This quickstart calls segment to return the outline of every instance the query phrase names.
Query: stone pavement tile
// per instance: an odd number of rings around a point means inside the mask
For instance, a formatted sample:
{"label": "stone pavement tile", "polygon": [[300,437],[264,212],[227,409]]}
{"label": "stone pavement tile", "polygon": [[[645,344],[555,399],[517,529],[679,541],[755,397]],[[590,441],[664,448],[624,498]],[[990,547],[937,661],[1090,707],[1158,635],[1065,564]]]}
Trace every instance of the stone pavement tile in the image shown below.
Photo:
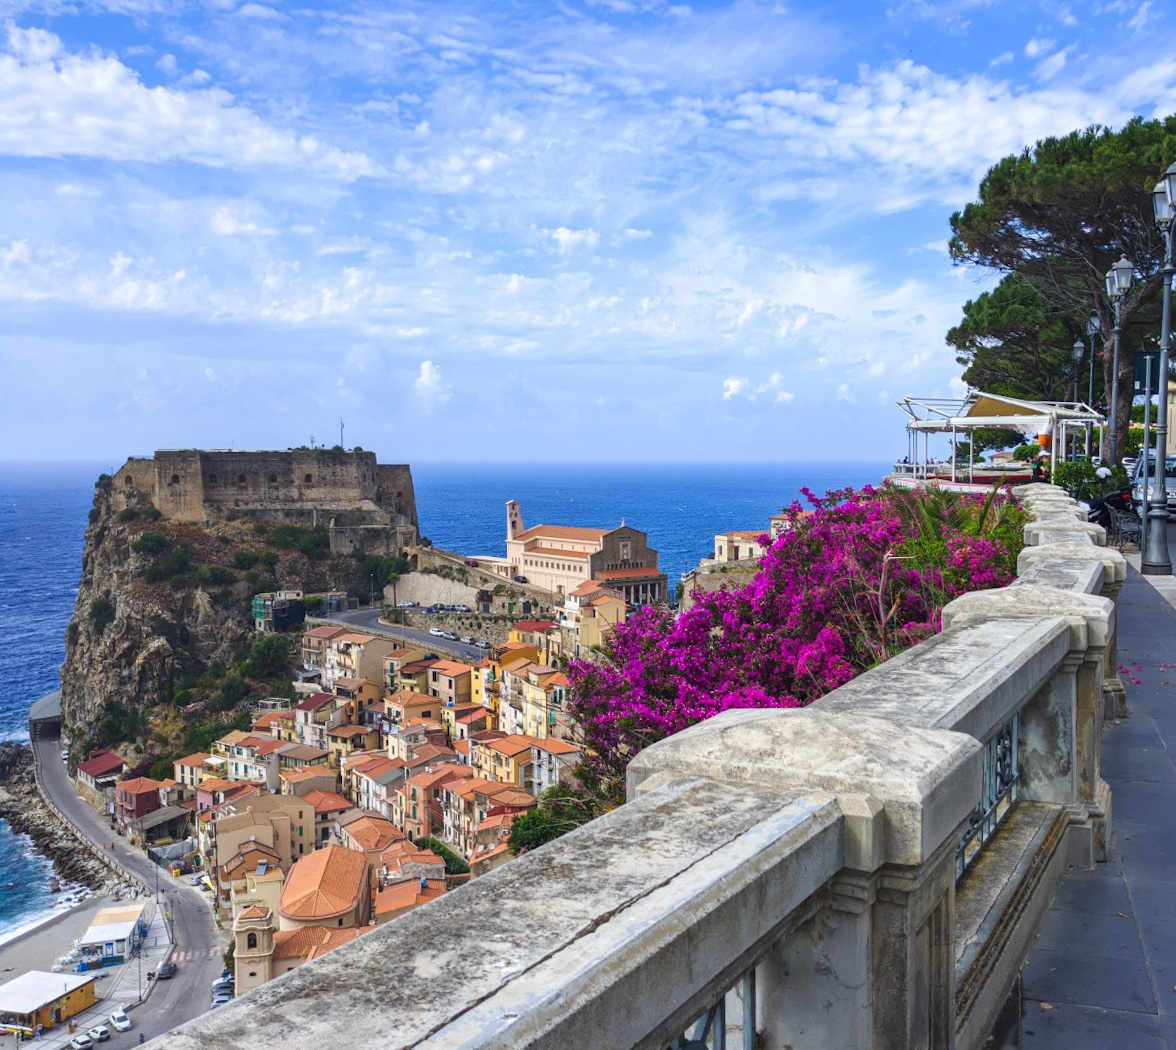
{"label": "stone pavement tile", "polygon": [[1120,959],[1094,955],[1078,956],[1071,952],[1040,950],[1034,947],[1022,971],[1023,998],[1053,1003],[1066,1003],[1099,1007],[1111,1010],[1153,1014],[1157,1012],[1151,976],[1141,959]]}
{"label": "stone pavement tile", "polygon": [[1106,865],[1100,865],[1092,870],[1070,870],[1059,888],[1051,909],[1092,914],[1114,915],[1119,912],[1130,914],[1131,910],[1126,886],[1120,873],[1115,870],[1108,871]]}
{"label": "stone pavement tile", "polygon": [[1170,827],[1176,817],[1176,784],[1144,780],[1129,780],[1120,778],[1113,786],[1113,810],[1115,817],[1127,822],[1157,825]]}
{"label": "stone pavement tile", "polygon": [[1173,821],[1167,821],[1159,825],[1154,825],[1129,821],[1113,808],[1114,840],[1123,855],[1125,866],[1145,855],[1149,855],[1168,865],[1168,870],[1176,872],[1176,836],[1172,835]]}
{"label": "stone pavement tile", "polygon": [[[1022,1050],[1092,1050],[1104,1048],[1119,1050],[1165,1050],[1164,1034],[1158,1018],[1149,1015],[1068,1004],[1053,1004],[1052,1010],[1043,1010],[1038,1002],[1025,1002],[1022,1024]],[[1176,1050],[1170,1042],[1167,1050]]]}
{"label": "stone pavement tile", "polygon": [[1157,877],[1131,877],[1128,883],[1128,891],[1132,904],[1132,911],[1141,920],[1147,917],[1172,918],[1176,913],[1176,889],[1170,875],[1165,878],[1162,874]]}
{"label": "stone pavement tile", "polygon": [[1117,958],[1144,959],[1144,951],[1139,931],[1127,912],[1122,915],[1092,914],[1052,909],[1046,916],[1034,944],[1035,948],[1043,951],[1069,953],[1081,956],[1090,954]]}
{"label": "stone pavement tile", "polygon": [[1145,955],[1149,961],[1176,963],[1176,917],[1169,917],[1173,914],[1169,912],[1164,915],[1139,915],[1138,920]]}

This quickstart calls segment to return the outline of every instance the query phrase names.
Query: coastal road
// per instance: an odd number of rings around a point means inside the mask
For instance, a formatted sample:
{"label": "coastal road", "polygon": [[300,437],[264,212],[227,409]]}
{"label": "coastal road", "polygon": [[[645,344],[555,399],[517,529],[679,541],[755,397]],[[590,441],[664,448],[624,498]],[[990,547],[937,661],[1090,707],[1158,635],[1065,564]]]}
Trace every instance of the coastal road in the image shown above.
{"label": "coastal road", "polygon": [[[378,621],[383,611],[377,608],[357,610],[318,618],[330,623],[359,627],[367,631],[406,641],[429,650],[456,657],[466,663],[475,663],[488,655],[489,651],[472,646],[430,635],[427,629],[383,624]],[[419,609],[412,609],[409,615],[426,615]]]}
{"label": "coastal road", "polygon": [[40,782],[47,796],[80,832],[100,849],[113,844],[107,855],[154,893],[158,884],[161,904],[172,927],[175,950],[171,957],[178,967],[174,979],[156,983],[148,999],[130,1014],[137,1030],[149,1039],[209,1010],[211,982],[221,973],[227,938],[217,929],[212,912],[202,892],[186,884],[186,876],[177,881],[109,829],[109,821],[81,799],[75,791],[60,756],[61,742],[55,738],[34,741]]}

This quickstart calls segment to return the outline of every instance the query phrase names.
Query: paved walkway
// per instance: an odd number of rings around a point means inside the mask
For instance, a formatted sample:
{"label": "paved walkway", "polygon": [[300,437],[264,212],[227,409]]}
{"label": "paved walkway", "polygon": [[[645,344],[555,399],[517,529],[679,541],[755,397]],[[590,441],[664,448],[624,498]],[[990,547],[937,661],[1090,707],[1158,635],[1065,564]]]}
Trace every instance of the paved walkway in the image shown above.
{"label": "paved walkway", "polygon": [[1107,725],[1102,748],[1103,775],[1112,787],[1113,836],[1108,862],[1091,871],[1072,870],[1066,875],[1022,972],[1021,1046],[1026,1050],[1043,1050],[1109,1047],[1119,1050],[1176,1050],[1176,618],[1176,579],[1142,577],[1132,567],[1120,596],[1118,614],[1119,662],[1127,693],[1130,718]]}

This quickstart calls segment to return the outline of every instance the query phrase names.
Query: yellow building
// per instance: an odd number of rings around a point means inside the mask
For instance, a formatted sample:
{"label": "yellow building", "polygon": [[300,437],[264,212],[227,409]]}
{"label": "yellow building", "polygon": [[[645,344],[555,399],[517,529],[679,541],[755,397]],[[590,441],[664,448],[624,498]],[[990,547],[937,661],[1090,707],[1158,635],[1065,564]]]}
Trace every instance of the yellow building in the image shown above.
{"label": "yellow building", "polygon": [[53,973],[35,970],[27,972],[0,986],[0,1015],[12,1019],[4,1026],[10,1030],[15,1026],[24,1028],[30,1036],[40,1024],[46,1030],[66,1021],[92,1006],[96,1002],[95,988],[96,974]]}

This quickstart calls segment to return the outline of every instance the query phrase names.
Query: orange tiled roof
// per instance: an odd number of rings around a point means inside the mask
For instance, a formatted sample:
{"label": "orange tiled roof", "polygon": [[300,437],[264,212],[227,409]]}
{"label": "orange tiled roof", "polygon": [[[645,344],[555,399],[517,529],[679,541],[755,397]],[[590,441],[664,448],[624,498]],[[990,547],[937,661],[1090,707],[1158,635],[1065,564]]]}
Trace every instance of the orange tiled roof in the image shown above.
{"label": "orange tiled roof", "polygon": [[422,889],[419,881],[414,878],[385,887],[377,893],[375,899],[375,910],[377,914],[397,911],[436,899],[446,892],[445,879],[434,879],[426,880],[426,886]]}
{"label": "orange tiled roof", "polygon": [[173,764],[184,767],[198,767],[211,757],[208,753],[198,752],[175,760]]}
{"label": "orange tiled roof", "polygon": [[601,528],[574,527],[540,524],[527,529],[513,537],[514,541],[525,540],[541,536],[556,539],[575,540],[593,542],[599,542],[605,535],[614,530]]}
{"label": "orange tiled roof", "polygon": [[368,875],[369,865],[366,856],[362,853],[332,843],[298,860],[291,868],[279,902],[279,912],[292,919],[303,920],[335,918],[356,907],[360,900]]}
{"label": "orange tiled roof", "polygon": [[247,919],[264,919],[270,915],[270,909],[254,905],[247,907],[240,912],[237,917],[238,920]]}
{"label": "orange tiled roof", "polygon": [[523,633],[545,633],[556,625],[553,621],[521,621],[510,627],[510,631],[517,631]]}
{"label": "orange tiled roof", "polygon": [[552,754],[565,754],[578,753],[581,749],[576,745],[566,741],[550,738],[543,740],[534,740],[532,745],[540,750],[546,751]]}
{"label": "orange tiled roof", "polygon": [[529,750],[532,744],[537,742],[536,738],[517,734],[513,734],[504,737],[479,743],[482,745],[509,757],[513,757]]}
{"label": "orange tiled roof", "polygon": [[313,765],[304,767],[288,769],[281,772],[280,776],[288,782],[296,782],[314,776],[334,776],[334,772],[327,765]]}
{"label": "orange tiled roof", "polygon": [[138,777],[130,780],[118,782],[116,786],[116,790],[135,795],[158,791],[161,785],[158,781],[145,777]]}
{"label": "orange tiled roof", "polygon": [[313,806],[317,815],[321,814],[345,810],[351,808],[352,804],[349,800],[336,793],[317,789],[309,792],[303,797],[303,801]]}
{"label": "orange tiled roof", "polygon": [[456,661],[451,661],[442,659],[434,663],[431,669],[439,673],[452,677],[468,673],[472,671],[471,665]]}
{"label": "orange tiled roof", "polygon": [[294,930],[274,932],[274,958],[304,958],[307,962],[351,941],[375,928],[366,926],[358,928],[352,927],[342,929],[319,926],[308,926]]}
{"label": "orange tiled roof", "polygon": [[346,828],[347,833],[363,851],[385,849],[394,842],[405,838],[404,834],[389,821],[381,817],[365,816],[348,824]]}
{"label": "orange tiled roof", "polygon": [[329,639],[338,634],[345,633],[346,628],[324,626],[311,629],[304,632],[304,637]]}

